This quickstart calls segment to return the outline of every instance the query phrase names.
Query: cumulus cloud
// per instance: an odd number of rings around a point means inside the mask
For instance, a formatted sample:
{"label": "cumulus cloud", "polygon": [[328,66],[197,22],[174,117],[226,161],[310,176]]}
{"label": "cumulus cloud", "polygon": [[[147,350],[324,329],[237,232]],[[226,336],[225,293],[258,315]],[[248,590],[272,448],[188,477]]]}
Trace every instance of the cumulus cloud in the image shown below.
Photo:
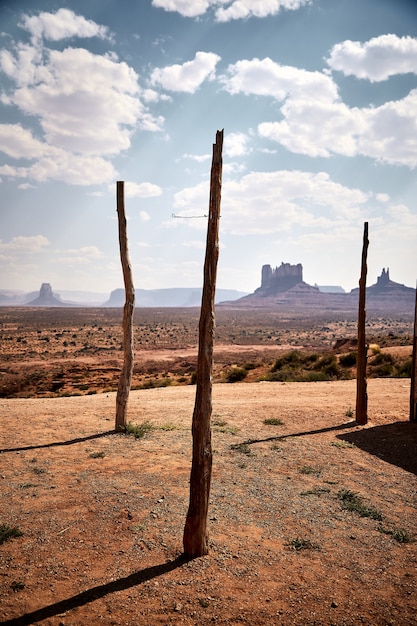
{"label": "cumulus cloud", "polygon": [[18,253],[22,255],[38,254],[44,252],[45,250],[50,244],[46,236],[40,235],[36,235],[32,236],[20,236],[14,237],[7,243],[0,241],[0,253]]}
{"label": "cumulus cloud", "polygon": [[[11,158],[38,159],[31,167],[3,166],[3,174],[18,177],[33,177],[37,180],[55,179],[77,184],[91,184],[109,182],[115,178],[115,171],[111,163],[103,157],[116,155],[130,147],[132,135],[138,128],[152,132],[161,131],[164,121],[162,117],[152,115],[141,99],[143,92],[139,85],[139,78],[134,69],[124,62],[120,62],[113,52],[98,56],[84,48],[69,47],[58,50],[45,47],[44,40],[56,41],[70,37],[107,37],[106,29],[63,8],[55,13],[41,13],[36,16],[23,16],[21,25],[34,35],[31,45],[20,43],[8,49],[0,49],[0,70],[6,74],[12,84],[0,97],[4,105],[16,107],[25,114],[38,119],[43,135],[37,138],[20,125],[0,125],[0,149]],[[148,100],[151,94],[146,91]],[[90,182],[85,179],[91,175]]]}
{"label": "cumulus cloud", "polygon": [[215,68],[220,59],[218,55],[214,53],[198,51],[194,59],[183,64],[176,64],[162,68],[156,68],[151,75],[151,80],[152,84],[159,84],[166,90],[179,92],[194,93],[206,79],[211,80],[215,74]]}
{"label": "cumulus cloud", "polygon": [[329,157],[334,154],[349,156],[363,155],[381,161],[406,165],[411,168],[417,167],[417,120],[415,114],[417,103],[417,90],[413,90],[403,99],[386,103],[378,107],[350,107],[341,101],[337,86],[329,75],[319,72],[314,72],[278,64],[267,58],[263,59],[242,60],[229,67],[225,75],[220,79],[224,87],[229,93],[271,97],[280,102],[280,121],[265,121],[257,126],[259,135],[284,146],[292,152],[315,157]]}
{"label": "cumulus cloud", "polygon": [[57,41],[75,36],[85,38],[98,37],[104,39],[109,37],[108,28],[97,24],[93,20],[88,20],[80,15],[76,15],[72,10],[61,8],[54,13],[41,12],[37,15],[30,16],[24,15],[20,23],[21,27],[31,33],[34,38],[44,38],[53,41]]}
{"label": "cumulus cloud", "polygon": [[226,156],[232,158],[246,155],[249,151],[248,145],[249,137],[243,133],[231,133],[226,135],[224,145],[224,152]]}
{"label": "cumulus cloud", "polygon": [[161,188],[154,184],[148,182],[144,182],[139,184],[134,182],[127,181],[125,187],[126,197],[132,198],[136,197],[140,197],[144,198],[160,196],[163,193]]}
{"label": "cumulus cloud", "polygon": [[310,3],[311,0],[233,0],[232,2],[228,2],[226,8],[220,7],[215,11],[216,19],[220,22],[226,22],[232,20],[252,17],[264,18],[270,15],[278,14],[282,9],[289,10],[298,10],[303,6]]}
{"label": "cumulus cloud", "polygon": [[312,72],[294,67],[281,65],[267,57],[263,59],[241,60],[229,66],[225,75],[220,78],[225,90],[232,94],[240,93],[272,97],[278,100],[284,100],[287,96],[311,98],[325,101],[337,99],[338,95],[338,88],[331,78],[320,72],[316,71]]}
{"label": "cumulus cloud", "polygon": [[373,82],[385,80],[394,75],[409,73],[417,74],[417,39],[409,36],[400,37],[393,34],[386,34],[371,39],[365,42],[347,40],[337,44],[333,47],[327,60],[328,65],[334,70],[340,71],[347,75],[353,75],[362,79],[368,79]]}
{"label": "cumulus cloud", "polygon": [[220,22],[226,22],[231,20],[242,19],[253,17],[263,18],[272,15],[278,14],[281,9],[290,10],[296,10],[311,2],[311,0],[152,0],[153,6],[164,9],[167,11],[177,12],[186,17],[197,17],[203,15],[210,9],[214,10],[215,19]]}
{"label": "cumulus cloud", "polygon": [[[255,234],[269,234],[275,232],[290,231],[293,227],[326,229],[334,227],[335,223],[341,225],[359,219],[361,215],[361,207],[367,203],[369,196],[360,190],[346,187],[331,180],[328,174],[323,172],[316,173],[297,171],[277,171],[273,172],[254,172],[247,174],[236,180],[224,181],[222,195],[222,231],[240,235]],[[174,206],[180,217],[203,214],[207,203],[208,183],[203,182],[193,187],[184,189],[175,195]],[[191,227],[202,228],[198,220],[186,220]]]}

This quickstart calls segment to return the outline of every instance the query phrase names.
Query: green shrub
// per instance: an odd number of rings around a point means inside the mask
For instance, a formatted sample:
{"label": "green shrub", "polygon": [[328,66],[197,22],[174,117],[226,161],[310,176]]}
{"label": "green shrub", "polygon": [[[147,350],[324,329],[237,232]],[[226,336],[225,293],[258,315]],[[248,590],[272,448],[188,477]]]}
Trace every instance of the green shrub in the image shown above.
{"label": "green shrub", "polygon": [[0,524],[0,544],[2,544],[6,541],[10,539],[15,537],[19,537],[23,535],[22,531],[17,527],[12,527],[6,524]]}
{"label": "green shrub", "polygon": [[347,368],[356,366],[357,360],[357,351],[353,351],[346,354],[340,356],[339,360],[339,364],[343,367],[347,367]]}
{"label": "green shrub", "polygon": [[356,493],[346,489],[343,489],[338,492],[338,497],[341,501],[343,509],[350,511],[355,512],[360,516],[369,518],[380,521],[382,520],[382,514],[374,508],[366,506],[362,502],[362,498]]}
{"label": "green shrub", "polygon": [[231,383],[238,382],[242,380],[246,377],[248,373],[246,369],[239,367],[234,367],[227,373],[226,378],[227,382]]}
{"label": "green shrub", "polygon": [[127,434],[133,434],[136,439],[144,437],[146,433],[154,429],[154,425],[149,421],[145,421],[137,425],[130,422],[125,426],[124,432]]}

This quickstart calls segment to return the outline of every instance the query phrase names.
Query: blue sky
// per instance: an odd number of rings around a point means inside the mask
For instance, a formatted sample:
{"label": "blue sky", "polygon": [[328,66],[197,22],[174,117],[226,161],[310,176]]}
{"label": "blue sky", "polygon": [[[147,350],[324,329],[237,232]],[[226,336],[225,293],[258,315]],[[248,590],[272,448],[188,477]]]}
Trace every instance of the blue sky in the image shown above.
{"label": "blue sky", "polygon": [[118,246],[116,210],[116,180],[126,180],[126,206],[130,254],[136,288],[196,287],[202,284],[212,146],[217,130],[224,129],[223,180],[218,287],[252,291],[259,286],[262,264],[303,263],[304,279],[311,284],[342,285],[347,291],[358,285],[364,221],[369,221],[368,285],[375,282],[383,267],[389,267],[392,280],[414,287],[417,276],[417,2],[401,0],[127,0],[0,0],[0,289],[37,290],[44,281],[52,284],[54,290],[84,290],[107,292],[123,285]]}

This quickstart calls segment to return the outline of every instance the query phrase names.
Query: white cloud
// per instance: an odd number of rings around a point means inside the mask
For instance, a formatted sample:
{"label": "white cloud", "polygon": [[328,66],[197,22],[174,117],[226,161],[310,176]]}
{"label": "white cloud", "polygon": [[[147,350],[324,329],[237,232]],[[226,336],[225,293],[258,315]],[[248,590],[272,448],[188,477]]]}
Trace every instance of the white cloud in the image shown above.
{"label": "white cloud", "polygon": [[143,210],[139,212],[139,216],[141,221],[143,222],[147,222],[150,221],[151,217],[150,217],[149,213]]}
{"label": "white cloud", "polygon": [[[301,228],[317,228],[324,230],[356,221],[361,217],[362,208],[367,202],[370,196],[359,190],[346,187],[331,180],[328,174],[321,172],[316,174],[299,171],[277,171],[275,172],[253,172],[242,176],[239,180],[223,182],[222,195],[222,212],[221,227],[224,232],[242,235],[251,234],[266,234],[289,231],[294,227]],[[193,187],[184,189],[175,195],[174,206],[180,217],[190,217],[203,214],[207,211],[208,183],[204,182]],[[201,220],[185,219],[185,223],[194,228],[202,228]]]}
{"label": "white cloud", "polygon": [[140,183],[140,184],[133,182],[128,181],[125,185],[125,189],[126,197],[130,198],[139,197],[143,198],[160,196],[163,192],[161,188],[154,184],[148,182]]}
{"label": "white cloud", "polygon": [[[218,22],[226,22],[231,20],[248,18],[253,16],[261,18],[277,14],[281,9],[292,10],[296,10],[311,2],[311,0],[152,0],[153,6],[164,9],[167,11],[177,12],[186,17],[197,17],[204,14],[211,8],[215,9],[215,17]],[[217,9],[218,5],[222,5]]]}
{"label": "white cloud", "polygon": [[103,256],[97,246],[85,246],[75,249],[71,249],[67,250],[67,253],[73,255],[78,256],[82,255],[84,257],[91,258],[89,259],[95,258],[99,258]]}
{"label": "white cloud", "polygon": [[151,75],[151,80],[152,84],[160,84],[165,90],[190,93],[194,93],[206,79],[211,80],[215,74],[215,68],[221,57],[214,53],[200,51],[196,53],[194,60],[185,62],[183,65],[176,64],[162,68],[156,68]]}
{"label": "white cloud", "polygon": [[55,180],[64,182],[68,184],[82,185],[85,186],[109,182],[116,177],[116,173],[112,164],[101,157],[77,155],[61,150],[57,149],[53,156],[46,156],[37,160],[34,164],[27,167],[15,167],[8,165],[0,166],[0,174],[8,177],[15,178],[33,179],[40,182],[44,182],[48,180]]}
{"label": "white cloud", "polygon": [[38,158],[44,156],[48,151],[48,146],[33,137],[31,132],[23,127],[19,124],[0,124],[0,151],[9,156],[15,159],[22,159],[20,158],[31,159]]}
{"label": "white cloud", "polygon": [[152,5],[156,7],[165,9],[166,11],[177,12],[186,17],[196,17],[205,13],[209,7],[213,4],[213,0],[152,0]]}
{"label": "white cloud", "polygon": [[154,117],[140,100],[141,93],[136,72],[126,62],[119,62],[114,52],[99,56],[83,48],[67,47],[60,51],[44,47],[42,37],[55,41],[69,36],[104,37],[106,32],[92,22],[63,9],[54,14],[42,13],[36,16],[22,18],[22,25],[38,37],[33,45],[17,44],[14,48],[0,50],[0,68],[15,85],[4,90],[0,97],[4,105],[16,107],[25,114],[37,118],[44,135],[35,138],[29,130],[18,124],[0,125],[0,150],[13,159],[28,159],[36,162],[26,167],[4,164],[1,169],[3,175],[44,181],[50,179],[84,185],[108,183],[117,176],[113,165],[102,156],[115,155],[130,148],[132,135],[138,128],[153,132],[161,130],[164,121],[161,116]]}
{"label": "white cloud", "polygon": [[281,144],[293,152],[314,157],[329,157],[332,153],[353,156],[358,153],[357,136],[365,130],[365,122],[358,109],[350,109],[345,104],[338,102],[318,102],[306,99],[289,99],[281,109],[285,119],[280,122],[269,122],[261,123],[258,127],[259,135]]}
{"label": "white cloud", "polygon": [[37,15],[30,16],[26,15],[23,16],[20,24],[21,27],[31,33],[34,38],[44,38],[53,41],[58,41],[66,38],[75,37],[89,38],[94,37],[98,37],[103,39],[108,38],[108,27],[97,25],[93,20],[88,20],[80,15],[76,15],[72,10],[61,8],[54,13],[50,13],[42,12]]}
{"label": "white cloud", "polygon": [[185,153],[182,157],[184,159],[188,159],[193,160],[199,163],[205,162],[209,160],[211,158],[211,154],[197,155]]}
{"label": "white cloud", "polygon": [[[136,72],[124,62],[118,63],[108,57],[96,55],[84,49],[68,48],[62,51],[50,50],[47,64],[43,66],[44,72],[38,72],[39,80],[34,84],[20,85],[9,97],[11,102],[27,114],[38,117],[48,143],[67,149],[85,153],[114,154],[129,148],[131,135],[136,123],[140,123],[144,108],[138,97],[139,90]],[[41,68],[37,66],[34,70],[35,74]]]}
{"label": "white cloud", "polygon": [[314,98],[315,100],[326,101],[338,99],[338,88],[331,78],[318,71],[313,72],[279,64],[267,57],[263,59],[241,60],[229,66],[225,75],[220,79],[227,91],[232,94],[240,93],[273,97],[278,100],[283,100],[290,95],[296,97]]}
{"label": "white cloud", "polygon": [[45,250],[50,244],[46,236],[40,235],[35,235],[33,236],[21,236],[13,237],[9,243],[5,243],[0,240],[0,253],[17,253],[20,255],[38,254],[46,251]]}
{"label": "white cloud", "polygon": [[311,72],[292,67],[282,66],[267,58],[240,61],[229,67],[226,76],[221,77],[224,88],[232,94],[243,93],[247,95],[269,96],[284,102],[280,107],[281,120],[260,123],[258,127],[259,135],[283,145],[292,152],[315,157],[329,157],[334,154],[349,156],[362,155],[388,163],[406,165],[411,168],[417,167],[417,90],[413,90],[401,100],[386,103],[378,107],[366,108],[350,107],[341,101],[337,87],[330,76],[317,72]]}
{"label": "white cloud", "polygon": [[373,81],[383,81],[394,75],[408,73],[417,74],[417,39],[408,36],[402,37],[392,34],[388,34],[373,38],[363,43],[356,41],[347,40],[334,46],[327,61],[328,65],[334,70],[342,71],[346,75],[353,75],[359,78]]}
{"label": "white cloud", "polygon": [[220,8],[216,10],[216,19],[221,22],[224,22],[236,19],[242,19],[252,17],[264,18],[270,15],[278,14],[281,9],[290,10],[298,10],[303,6],[310,3],[312,0],[233,0],[232,2],[228,2],[229,6],[225,8]]}
{"label": "white cloud", "polygon": [[232,158],[246,155],[249,151],[248,147],[249,137],[243,133],[230,133],[225,136],[224,148],[224,152],[226,156]]}

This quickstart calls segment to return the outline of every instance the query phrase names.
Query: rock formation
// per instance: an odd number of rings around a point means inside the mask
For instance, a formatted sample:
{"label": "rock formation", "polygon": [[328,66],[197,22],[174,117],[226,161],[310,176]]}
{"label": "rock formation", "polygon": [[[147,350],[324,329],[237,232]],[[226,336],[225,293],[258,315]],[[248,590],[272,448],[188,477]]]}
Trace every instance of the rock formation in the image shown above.
{"label": "rock formation", "polygon": [[[335,292],[322,292],[317,285],[313,287],[303,281],[303,269],[301,264],[293,265],[286,263],[282,263],[279,267],[272,269],[270,265],[263,265],[261,275],[261,286],[249,295],[234,301],[222,302],[221,305],[231,308],[263,308],[278,309],[282,311],[302,311],[306,316],[315,312],[336,312],[353,314],[357,313],[359,288],[347,293],[342,290]],[[389,270],[383,270],[375,285],[367,288],[367,313],[396,313],[411,314],[414,309],[415,295],[415,290],[390,280]]]}
{"label": "rock formation", "polygon": [[312,287],[303,281],[303,268],[301,263],[294,265],[282,262],[280,266],[272,269],[270,265],[263,265],[261,275],[261,286],[253,292],[258,296],[266,297],[276,295],[287,291],[301,285],[315,291],[319,291],[317,287]]}
{"label": "rock formation", "polygon": [[70,304],[62,302],[59,295],[53,294],[52,288],[49,283],[43,283],[40,289],[39,296],[35,299],[27,304],[27,306],[53,307],[62,307],[71,306]]}

